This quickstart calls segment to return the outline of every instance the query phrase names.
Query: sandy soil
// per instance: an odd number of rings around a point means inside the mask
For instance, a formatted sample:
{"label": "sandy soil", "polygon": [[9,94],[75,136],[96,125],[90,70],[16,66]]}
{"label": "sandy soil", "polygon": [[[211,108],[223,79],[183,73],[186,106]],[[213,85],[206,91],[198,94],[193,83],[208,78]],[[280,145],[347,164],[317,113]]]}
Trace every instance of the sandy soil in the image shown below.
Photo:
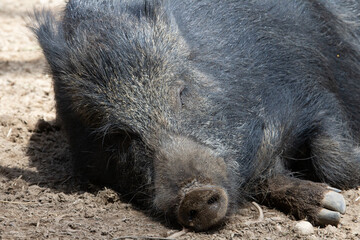
{"label": "sandy soil", "polygon": [[[65,2],[60,0],[0,0],[0,7],[0,239],[148,239],[164,238],[180,230],[163,224],[131,204],[121,200],[115,192],[109,189],[90,186],[85,190],[71,173],[70,156],[67,143],[60,126],[56,123],[51,77],[45,73],[46,63],[35,38],[26,27],[27,13],[35,7],[45,6],[61,9]],[[297,222],[280,212],[262,206],[264,213],[264,220],[256,221],[258,214],[254,207],[239,210],[239,213],[231,218],[224,227],[210,232],[202,233],[187,232],[178,239],[352,239],[360,239],[360,189],[343,192],[347,202],[347,211],[338,227],[314,228],[314,233],[306,236],[296,233],[294,227]]]}

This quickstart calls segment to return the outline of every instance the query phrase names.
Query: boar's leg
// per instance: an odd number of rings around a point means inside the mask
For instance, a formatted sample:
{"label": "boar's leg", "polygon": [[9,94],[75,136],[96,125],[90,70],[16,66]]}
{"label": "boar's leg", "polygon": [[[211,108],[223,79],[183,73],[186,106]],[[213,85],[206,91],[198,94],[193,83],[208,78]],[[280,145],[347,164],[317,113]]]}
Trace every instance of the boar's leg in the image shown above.
{"label": "boar's leg", "polygon": [[293,177],[283,176],[277,176],[268,180],[266,184],[266,192],[263,196],[263,203],[271,207],[275,207],[300,219],[306,218],[315,225],[325,225],[329,224],[336,225],[340,222],[340,214],[344,214],[346,208],[345,201],[339,190],[322,183],[317,183],[310,181],[298,179]]}
{"label": "boar's leg", "polygon": [[311,151],[312,159],[316,176],[320,181],[325,182],[330,185],[342,189],[347,189],[359,186],[360,182],[360,149],[347,129],[339,124],[326,124],[321,132],[311,139]]}

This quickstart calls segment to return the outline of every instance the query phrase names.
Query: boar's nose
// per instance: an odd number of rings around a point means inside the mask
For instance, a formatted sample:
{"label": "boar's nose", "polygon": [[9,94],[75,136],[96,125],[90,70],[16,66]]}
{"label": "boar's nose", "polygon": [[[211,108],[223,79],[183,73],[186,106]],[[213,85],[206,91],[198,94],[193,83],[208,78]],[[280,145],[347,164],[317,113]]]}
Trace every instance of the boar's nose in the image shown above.
{"label": "boar's nose", "polygon": [[226,192],[223,188],[216,186],[208,185],[199,187],[195,187],[188,191],[182,199],[178,211],[178,219],[179,223],[186,227],[192,228],[197,231],[201,231],[206,230],[221,223],[225,216],[227,212],[228,204],[228,197]]}

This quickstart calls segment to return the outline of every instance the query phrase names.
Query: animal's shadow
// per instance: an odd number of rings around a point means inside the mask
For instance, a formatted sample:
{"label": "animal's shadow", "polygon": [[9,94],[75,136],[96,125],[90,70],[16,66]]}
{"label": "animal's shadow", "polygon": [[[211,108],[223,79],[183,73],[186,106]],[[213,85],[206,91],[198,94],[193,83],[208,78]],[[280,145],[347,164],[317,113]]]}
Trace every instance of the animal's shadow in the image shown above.
{"label": "animal's shadow", "polygon": [[[74,173],[71,161],[71,156],[65,135],[57,121],[47,121],[40,119],[37,123],[35,128],[32,132],[28,143],[26,147],[26,155],[29,159],[29,165],[30,169],[25,169],[18,167],[10,167],[0,166],[0,173],[9,179],[13,179],[20,178],[26,181],[30,185],[37,185],[43,187],[49,188],[57,192],[69,193],[83,191],[85,189],[80,178]],[[32,171],[31,168],[34,168],[38,171]]]}
{"label": "animal's shadow", "polygon": [[29,158],[30,166],[35,167],[39,174],[38,178],[39,182],[38,185],[50,188],[59,191],[67,193],[76,191],[80,191],[85,189],[80,180],[79,176],[77,176],[73,170],[70,151],[65,135],[61,128],[61,125],[56,120],[52,121],[47,121],[40,119],[37,123],[34,131],[29,140],[26,153]]}
{"label": "animal's shadow", "polygon": [[[82,193],[87,192],[96,195],[102,191],[104,187],[111,188],[111,186],[91,183],[85,178],[76,172],[72,163],[72,158],[69,146],[67,142],[66,136],[62,128],[60,123],[56,121],[47,121],[40,119],[37,123],[35,128],[29,140],[26,150],[26,154],[29,158],[29,167],[35,167],[38,172],[25,169],[0,166],[0,173],[8,179],[13,179],[20,178],[24,180],[30,185],[36,185],[50,189],[56,192],[62,192],[66,194],[75,193]],[[180,228],[174,221],[169,221],[161,215],[156,214],[147,206],[136,201],[133,195],[117,192],[118,198],[122,203],[131,204],[133,209],[144,212],[147,216],[169,228]]]}

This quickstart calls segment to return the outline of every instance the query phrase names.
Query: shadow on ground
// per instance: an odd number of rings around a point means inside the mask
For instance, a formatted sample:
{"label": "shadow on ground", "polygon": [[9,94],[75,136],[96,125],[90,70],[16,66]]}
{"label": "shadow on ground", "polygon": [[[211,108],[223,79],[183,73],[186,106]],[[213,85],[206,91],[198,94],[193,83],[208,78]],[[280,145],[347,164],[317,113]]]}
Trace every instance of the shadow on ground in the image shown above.
{"label": "shadow on ground", "polygon": [[106,199],[105,204],[117,201],[127,204],[131,204],[133,209],[144,213],[153,220],[157,221],[168,228],[181,228],[165,217],[155,213],[149,209],[149,205],[139,204],[136,200],[136,195],[124,193],[120,194],[112,190],[108,192],[110,186],[98,185],[94,185],[76,173],[73,168],[69,146],[66,139],[65,133],[63,132],[59,123],[55,121],[47,121],[39,119],[31,136],[26,150],[26,154],[29,158],[29,164],[30,168],[34,168],[38,171],[33,171],[16,167],[8,167],[0,166],[0,174],[10,180],[14,180],[20,178],[27,182],[30,185],[36,185],[42,187],[49,188],[56,192],[61,192],[66,194],[77,193],[81,194],[87,192]]}
{"label": "shadow on ground", "polygon": [[29,165],[31,168],[35,167],[37,171],[33,171],[21,168],[0,166],[0,174],[10,179],[21,178],[26,181],[31,185],[35,184],[44,187],[50,188],[60,192],[69,193],[76,191],[83,191],[84,187],[79,177],[75,175],[72,167],[70,151],[64,135],[59,124],[54,121],[46,121],[41,119],[37,122],[36,127],[31,136],[26,150],[26,154],[29,158]]}

